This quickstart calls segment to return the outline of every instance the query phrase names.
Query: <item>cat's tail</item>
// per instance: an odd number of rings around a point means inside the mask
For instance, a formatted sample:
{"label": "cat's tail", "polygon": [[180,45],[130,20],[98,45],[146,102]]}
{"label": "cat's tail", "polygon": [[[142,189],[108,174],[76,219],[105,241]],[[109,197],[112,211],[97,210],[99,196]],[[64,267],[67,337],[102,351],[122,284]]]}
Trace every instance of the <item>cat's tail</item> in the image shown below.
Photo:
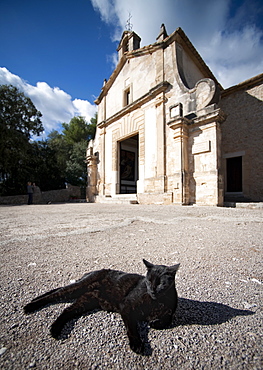
{"label": "cat's tail", "polygon": [[100,278],[102,278],[101,275],[104,276],[106,275],[108,270],[104,270],[104,272],[102,275],[101,271],[96,271],[86,274],[79,280],[72,284],[66,286],[54,289],[42,295],[37,297],[29,303],[24,307],[24,312],[27,314],[35,311],[40,309],[49,304],[52,304],[64,302],[70,302],[75,300],[82,295],[95,287],[93,284]]}
{"label": "cat's tail", "polygon": [[47,305],[48,303],[52,303],[50,301],[50,296],[53,292],[54,293],[60,289],[61,288],[56,288],[44,294],[39,296],[31,301],[31,302],[24,306],[24,313],[27,314],[31,313],[40,309]]}

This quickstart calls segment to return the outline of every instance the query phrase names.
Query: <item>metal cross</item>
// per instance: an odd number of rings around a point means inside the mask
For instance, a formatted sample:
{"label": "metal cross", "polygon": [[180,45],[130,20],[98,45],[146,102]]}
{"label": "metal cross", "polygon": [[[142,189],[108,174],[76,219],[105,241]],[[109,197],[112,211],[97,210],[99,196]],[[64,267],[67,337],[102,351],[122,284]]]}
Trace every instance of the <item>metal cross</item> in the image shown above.
{"label": "metal cross", "polygon": [[130,21],[131,21],[132,16],[130,12],[129,13],[129,17],[126,23],[126,28],[128,31],[132,31],[133,26]]}

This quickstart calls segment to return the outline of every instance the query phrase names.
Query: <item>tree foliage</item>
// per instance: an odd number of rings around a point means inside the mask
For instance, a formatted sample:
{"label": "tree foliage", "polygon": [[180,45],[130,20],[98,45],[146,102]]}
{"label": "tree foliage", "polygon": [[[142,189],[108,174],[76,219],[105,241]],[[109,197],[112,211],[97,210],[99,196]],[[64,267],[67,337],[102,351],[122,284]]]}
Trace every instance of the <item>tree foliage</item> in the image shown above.
{"label": "tree foliage", "polygon": [[56,150],[50,146],[47,140],[43,141],[33,142],[31,145],[31,150],[30,154],[31,158],[31,167],[33,169],[29,178],[39,186],[44,191],[49,190],[60,189],[65,187],[65,177],[60,165],[57,160],[56,154]]}
{"label": "tree foliage", "polygon": [[68,182],[74,185],[80,185],[84,186],[86,184],[87,168],[85,161],[86,153],[87,143],[85,140],[81,140],[81,141],[74,143],[70,152],[70,155],[68,160],[66,164],[66,177]]}
{"label": "tree foliage", "polygon": [[87,123],[84,117],[73,117],[70,122],[71,123],[63,123],[62,125],[64,129],[62,132],[64,136],[65,141],[70,144],[72,145],[81,141],[82,140],[86,140],[88,141],[93,138],[95,133],[96,125],[92,124],[87,124]]}
{"label": "tree foliage", "polygon": [[32,135],[38,135],[44,130],[40,120],[41,114],[35,107],[30,99],[13,86],[2,85],[0,88],[0,128],[1,132],[0,139],[0,194],[5,195],[19,194],[25,193],[27,181],[35,182],[43,191],[63,188],[67,182],[73,185],[86,186],[86,150],[89,140],[94,138],[96,130],[97,116],[96,114],[89,124],[83,117],[73,117],[69,123],[62,123],[62,132],[52,131],[45,140],[32,142],[30,139]]}
{"label": "tree foliage", "polygon": [[86,186],[86,176],[87,170],[85,161],[86,155],[86,149],[89,141],[95,137],[97,119],[97,115],[91,119],[91,123],[87,123],[84,117],[73,117],[69,123],[62,123],[63,130],[61,135],[57,131],[53,131],[49,134],[48,141],[49,145],[56,150],[56,159],[65,177],[65,181],[73,185]]}
{"label": "tree foliage", "polygon": [[26,97],[24,93],[19,91],[17,88],[11,85],[0,85],[0,122],[4,129],[12,131],[17,134],[21,134],[29,140],[32,134],[39,135],[44,129],[40,119],[42,115],[36,108],[29,97]]}
{"label": "tree foliage", "polygon": [[28,165],[28,153],[30,150],[30,142],[29,142],[31,135],[39,135],[44,129],[41,122],[41,114],[35,107],[30,98],[26,97],[24,93],[20,92],[17,88],[11,85],[1,85],[0,88],[0,149],[0,177],[2,188],[2,193],[16,193],[22,191],[21,186],[17,185],[26,180]]}

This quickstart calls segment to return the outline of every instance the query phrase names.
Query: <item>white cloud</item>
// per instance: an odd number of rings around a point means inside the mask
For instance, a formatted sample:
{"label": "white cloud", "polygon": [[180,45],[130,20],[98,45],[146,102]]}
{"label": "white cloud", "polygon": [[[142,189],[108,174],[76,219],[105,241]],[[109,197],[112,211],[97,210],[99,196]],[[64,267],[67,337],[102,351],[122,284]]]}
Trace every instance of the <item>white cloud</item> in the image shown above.
{"label": "white cloud", "polygon": [[[173,22],[175,14],[175,3],[179,0],[162,0],[161,2],[158,0],[135,0],[131,1],[115,0],[91,0],[94,9],[100,13],[102,21],[115,27],[115,31],[112,36],[114,41],[119,41],[122,33],[125,28],[130,13],[132,17],[131,22],[134,31],[139,34],[142,39],[142,45],[146,45],[154,42],[159,32],[159,29],[162,23],[170,24]],[[175,28],[173,26],[172,32]]]}
{"label": "white cloud", "polygon": [[118,53],[116,52],[110,55],[107,55],[106,58],[107,62],[110,63],[111,66],[114,70],[118,63]]}
{"label": "white cloud", "polygon": [[117,17],[116,10],[115,11],[116,6],[115,1],[109,0],[91,0],[93,6],[96,11],[97,9],[100,13],[102,21],[107,22],[105,23],[110,23],[114,22],[115,17]]}
{"label": "white cloud", "polygon": [[119,40],[124,29],[130,12],[132,16],[131,21],[134,30],[142,39],[142,46],[154,43],[158,34],[160,26],[164,22],[168,33],[172,33],[176,28],[181,27],[190,39],[221,84],[225,87],[235,84],[262,72],[263,48],[263,30],[256,25],[256,18],[262,16],[263,8],[259,0],[243,0],[234,10],[232,0],[161,0],[135,0],[131,1],[115,0],[91,0],[95,10],[99,12],[103,21],[114,26],[113,40]]}
{"label": "white cloud", "polygon": [[263,70],[263,44],[261,40],[263,33],[255,27],[247,26],[240,31],[236,31],[231,33],[216,33],[208,45],[200,46],[200,51],[205,57],[206,61],[223,86],[228,87],[261,73]]}
{"label": "white cloud", "polygon": [[79,116],[85,117],[87,121],[91,121],[89,120],[94,117],[96,110],[96,109],[95,105],[91,104],[89,101],[85,100],[78,99],[74,99],[73,101],[73,105],[75,109],[75,112],[77,112]]}
{"label": "white cloud", "polygon": [[54,129],[57,130],[61,130],[61,123],[66,122],[68,123],[73,116],[83,116],[89,122],[96,112],[96,106],[85,100],[76,99],[72,101],[72,97],[64,91],[56,87],[52,88],[46,82],[38,82],[35,86],[31,85],[18,76],[12,73],[7,68],[0,68],[0,84],[11,84],[17,87],[22,91],[30,98],[36,107],[43,115],[41,119],[45,130],[45,135]]}

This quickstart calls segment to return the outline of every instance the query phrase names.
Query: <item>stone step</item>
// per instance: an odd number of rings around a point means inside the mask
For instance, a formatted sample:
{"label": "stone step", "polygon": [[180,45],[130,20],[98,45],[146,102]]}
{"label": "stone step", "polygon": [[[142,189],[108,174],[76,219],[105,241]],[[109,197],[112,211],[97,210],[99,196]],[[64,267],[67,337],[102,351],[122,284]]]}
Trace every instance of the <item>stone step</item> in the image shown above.
{"label": "stone step", "polygon": [[233,202],[224,202],[224,207],[237,208],[249,208],[253,209],[258,208],[262,209],[263,207],[263,202],[235,202],[231,201]]}
{"label": "stone step", "polygon": [[99,196],[96,198],[96,202],[101,203],[105,203],[124,204],[138,204],[137,195],[138,194],[115,194],[117,195],[109,196]]}
{"label": "stone step", "polygon": [[245,203],[249,203],[253,202],[250,198],[246,197],[242,194],[238,194],[234,195],[236,194],[230,195],[232,194],[226,194],[224,198],[224,201],[227,202]]}

